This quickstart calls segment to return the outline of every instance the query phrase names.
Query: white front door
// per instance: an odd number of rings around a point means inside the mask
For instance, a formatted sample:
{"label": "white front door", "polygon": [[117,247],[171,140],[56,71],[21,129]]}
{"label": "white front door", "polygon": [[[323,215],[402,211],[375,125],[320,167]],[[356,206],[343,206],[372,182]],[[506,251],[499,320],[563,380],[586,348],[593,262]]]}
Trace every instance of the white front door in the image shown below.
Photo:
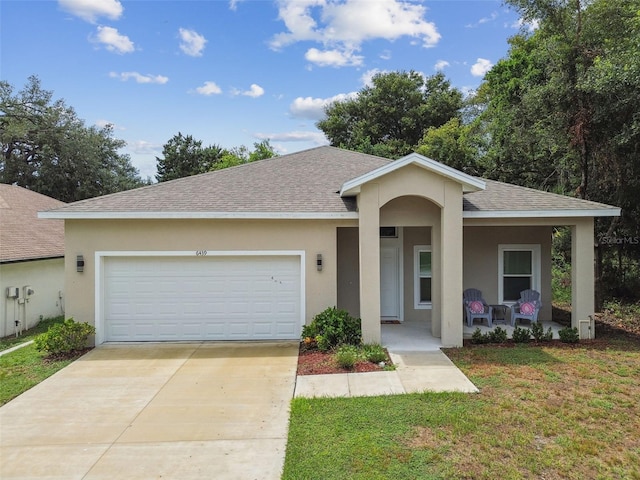
{"label": "white front door", "polygon": [[381,246],[380,251],[380,287],[381,317],[389,319],[400,319],[400,248],[396,246],[390,247]]}

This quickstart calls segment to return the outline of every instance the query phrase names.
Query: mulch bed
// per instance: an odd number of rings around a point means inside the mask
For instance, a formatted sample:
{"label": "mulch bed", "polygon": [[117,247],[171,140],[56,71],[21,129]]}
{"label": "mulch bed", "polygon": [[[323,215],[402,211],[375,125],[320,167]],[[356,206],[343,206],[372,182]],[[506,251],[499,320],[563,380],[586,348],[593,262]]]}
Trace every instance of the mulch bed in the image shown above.
{"label": "mulch bed", "polygon": [[[335,360],[331,352],[322,352],[316,349],[309,349],[303,344],[301,344],[298,358],[297,375],[313,375],[326,374],[357,373],[383,371],[384,368],[374,363],[366,361],[358,361],[353,369],[345,369],[340,367]],[[392,364],[387,351],[387,366]]]}
{"label": "mulch bed", "polygon": [[73,360],[85,354],[95,347],[88,347],[81,350],[74,350],[70,352],[55,354],[49,354],[42,360],[46,363],[50,363],[60,361],[69,360]]}

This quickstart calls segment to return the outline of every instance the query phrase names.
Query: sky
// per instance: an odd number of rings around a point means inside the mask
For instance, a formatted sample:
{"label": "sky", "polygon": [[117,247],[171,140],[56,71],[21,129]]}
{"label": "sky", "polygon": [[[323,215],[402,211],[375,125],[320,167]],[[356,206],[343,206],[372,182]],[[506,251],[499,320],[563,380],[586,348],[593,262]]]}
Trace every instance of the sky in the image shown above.
{"label": "sky", "polygon": [[162,146],[180,132],[202,141],[204,146],[217,145],[226,148],[246,146],[268,139],[278,153],[285,154],[329,143],[315,123],[323,117],[324,107],[332,101],[348,98],[369,84],[376,73],[414,70],[428,77],[440,71],[458,88],[467,94],[478,87],[489,68],[508,53],[508,39],[523,28],[517,13],[495,0],[134,0],[3,0],[0,4],[0,78],[19,91],[31,75],[38,76],[44,89],[53,92],[53,99],[63,99],[87,125],[113,125],[115,137],[128,143],[121,153],[127,153],[143,178],[156,176],[156,157],[162,157]]}

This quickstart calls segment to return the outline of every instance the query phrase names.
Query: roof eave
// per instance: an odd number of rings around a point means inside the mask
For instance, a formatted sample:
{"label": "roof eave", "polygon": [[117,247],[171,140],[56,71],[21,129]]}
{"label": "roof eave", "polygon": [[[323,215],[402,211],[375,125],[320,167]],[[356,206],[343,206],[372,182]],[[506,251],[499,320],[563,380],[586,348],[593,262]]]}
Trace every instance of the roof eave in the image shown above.
{"label": "roof eave", "polygon": [[57,219],[67,219],[71,220],[78,219],[86,220],[93,219],[207,219],[294,219],[298,220],[345,219],[358,219],[358,212],[181,212],[177,211],[171,212],[139,212],[134,211],[126,212],[107,212],[57,211],[38,212],[38,218]]}
{"label": "roof eave", "polygon": [[341,197],[348,197],[357,195],[360,191],[362,185],[411,164],[415,165],[460,183],[463,187],[463,193],[469,193],[486,189],[486,183],[482,180],[476,177],[471,176],[453,168],[416,153],[412,153],[402,158],[384,165],[361,176],[348,181],[343,184],[340,191]]}
{"label": "roof eave", "polygon": [[621,215],[621,208],[614,208],[603,209],[585,209],[545,210],[538,210],[520,211],[522,210],[507,211],[503,210],[499,211],[463,211],[463,218],[485,218],[489,219],[502,218],[555,218],[578,217],[612,217]]}

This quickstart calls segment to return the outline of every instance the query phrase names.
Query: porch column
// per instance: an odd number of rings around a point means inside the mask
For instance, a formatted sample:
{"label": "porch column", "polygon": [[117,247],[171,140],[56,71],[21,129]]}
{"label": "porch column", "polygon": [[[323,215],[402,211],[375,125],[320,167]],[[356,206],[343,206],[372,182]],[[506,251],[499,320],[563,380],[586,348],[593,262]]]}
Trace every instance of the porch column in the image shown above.
{"label": "porch column", "polygon": [[363,184],[358,199],[359,223],[359,256],[360,286],[360,313],[362,324],[362,336],[365,343],[381,343],[380,308],[380,245],[379,222],[379,207],[378,184]]}
{"label": "porch column", "polygon": [[462,347],[463,333],[462,302],[463,270],[462,266],[463,248],[462,188],[460,184],[452,182],[444,182],[444,206],[441,211],[441,276],[442,280],[441,285],[441,340],[444,347]]}
{"label": "porch column", "polygon": [[[588,320],[590,315],[594,315],[595,303],[595,286],[594,247],[594,223],[593,218],[584,218],[578,220],[575,225],[571,226],[571,234],[572,248],[571,252],[572,262],[572,302],[571,325],[579,330],[581,336],[586,338],[589,332],[581,330],[579,322],[583,320]],[[596,332],[591,332],[592,337]]]}

